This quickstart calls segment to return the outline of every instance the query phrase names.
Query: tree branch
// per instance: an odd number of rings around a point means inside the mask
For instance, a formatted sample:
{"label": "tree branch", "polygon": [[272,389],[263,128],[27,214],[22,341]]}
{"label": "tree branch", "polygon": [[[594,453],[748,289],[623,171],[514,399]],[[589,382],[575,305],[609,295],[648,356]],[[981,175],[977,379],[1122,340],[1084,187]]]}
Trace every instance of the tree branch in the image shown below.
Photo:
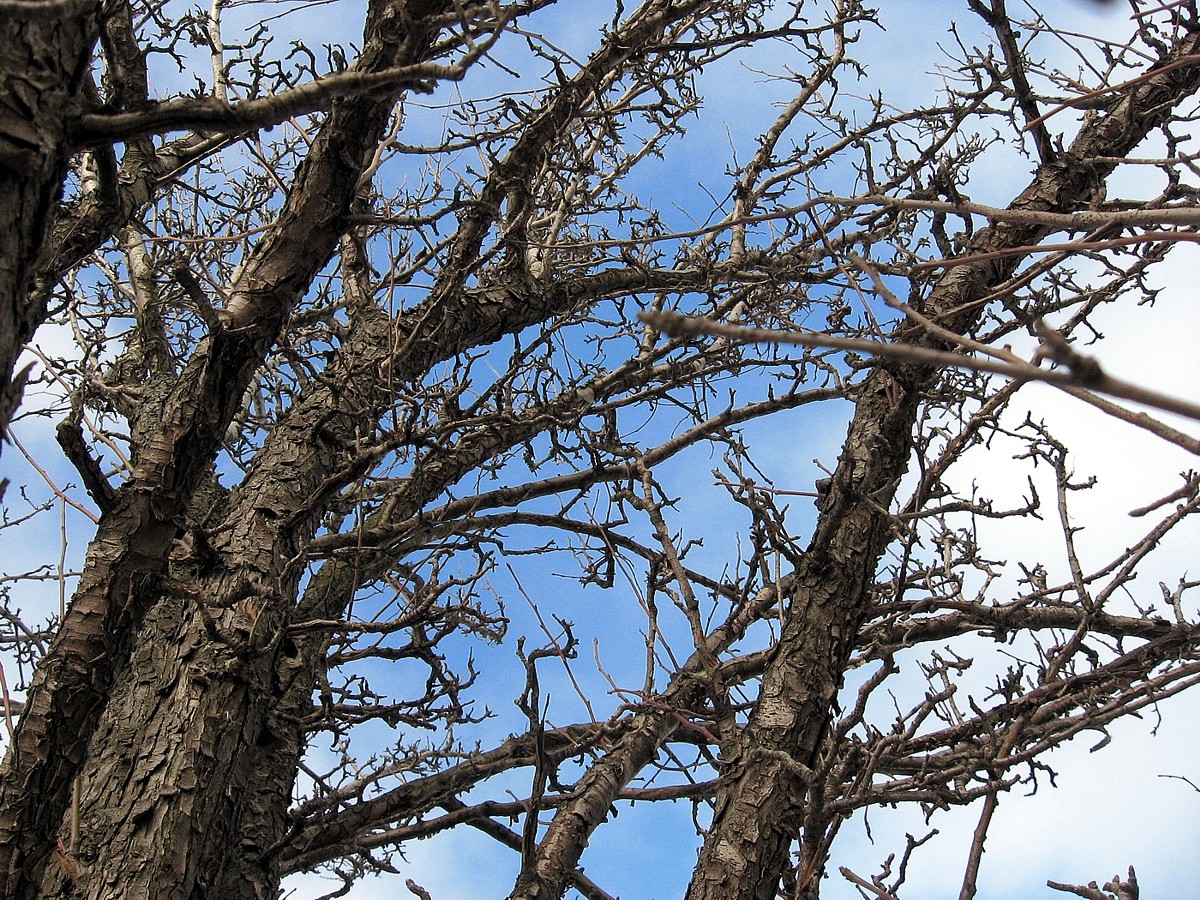
{"label": "tree branch", "polygon": [[[1004,351],[994,351],[1005,358],[999,360],[968,356],[924,346],[835,336],[821,333],[788,332],[723,324],[700,317],[689,317],[668,311],[643,311],[638,316],[646,323],[673,337],[703,335],[745,342],[788,344],[809,347],[821,347],[869,354],[899,361],[941,367],[955,367],[974,371],[997,374],[1021,382],[1037,381],[1064,389],[1085,389],[1107,394],[1200,421],[1200,404],[1161,393],[1105,374],[1097,363],[1078,354],[1066,358],[1082,367],[1068,371],[1040,369]],[[1058,351],[1051,349],[1044,354],[1052,359]]]}

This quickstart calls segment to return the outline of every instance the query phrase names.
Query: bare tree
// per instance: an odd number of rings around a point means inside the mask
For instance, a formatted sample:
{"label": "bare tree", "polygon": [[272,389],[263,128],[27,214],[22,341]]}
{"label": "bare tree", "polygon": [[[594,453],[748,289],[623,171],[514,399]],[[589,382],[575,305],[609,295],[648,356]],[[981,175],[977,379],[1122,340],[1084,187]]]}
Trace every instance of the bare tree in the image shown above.
{"label": "bare tree", "polygon": [[[1193,472],[1136,511],[1147,526],[1124,550],[1096,565],[1073,516],[1082,481],[1053,423],[1015,415],[1030,379],[1056,381],[1079,399],[1194,454],[1197,439],[1104,393],[1191,415],[1192,397],[1161,397],[1115,379],[1078,347],[1103,313],[1154,298],[1157,267],[1195,234],[1193,120],[1200,77],[1200,18],[1193,2],[1132,2],[1120,39],[1092,36],[994,0],[939,7],[943,86],[923,103],[892,101],[865,46],[888,18],[856,1],[653,0],[561,8],[552,0],[372,0],[357,37],[324,4],[35,4],[9,0],[14,41],[0,61],[10,82],[36,70],[37,103],[16,91],[0,107],[0,188],[5,198],[5,373],[38,324],[71,340],[35,348],[37,402],[15,417],[14,435],[51,421],[72,471],[33,451],[46,486],[24,486],[3,523],[13,536],[53,508],[78,510],[91,542],[77,573],[22,560],[4,588],[5,712],[18,709],[0,782],[0,895],[7,897],[277,897],[285,875],[321,870],[353,882],[386,871],[408,842],[469,826],[513,850],[516,897],[610,896],[581,869],[587,843],[619,801],[692,803],[701,840],[689,898],[816,897],[844,819],[873,806],[980,807],[960,896],[974,896],[988,828],[1002,794],[1047,772],[1046,751],[1185,690],[1200,677],[1195,581],[1135,583],[1167,536],[1194,527],[1200,480]],[[1059,522],[1063,549],[1009,563],[985,534],[1046,519]],[[1028,473],[1028,492],[1011,505],[958,474],[989,452]],[[825,470],[775,469],[763,456],[811,456],[804,434],[846,433]],[[51,620],[28,611],[21,592],[52,576],[74,595]],[[842,873],[867,896],[899,897],[915,837],[894,874]],[[736,80],[744,114],[725,146],[718,101]],[[1042,341],[1032,361],[1009,348],[1027,335]]]}

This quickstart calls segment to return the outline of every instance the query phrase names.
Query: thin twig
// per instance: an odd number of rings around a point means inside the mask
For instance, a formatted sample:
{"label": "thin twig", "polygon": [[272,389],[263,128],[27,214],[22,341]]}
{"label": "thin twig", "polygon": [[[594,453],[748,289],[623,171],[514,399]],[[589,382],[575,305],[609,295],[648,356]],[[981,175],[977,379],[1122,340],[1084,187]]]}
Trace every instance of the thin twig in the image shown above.
{"label": "thin twig", "polygon": [[1104,374],[1097,365],[1087,367],[1083,373],[1059,369],[1047,370],[1006,355],[1003,360],[974,357],[918,345],[808,333],[727,325],[700,317],[689,317],[666,311],[644,311],[638,314],[641,320],[672,337],[711,336],[747,343],[769,343],[828,348],[870,354],[904,362],[941,367],[951,367],[996,374],[1021,382],[1038,381],[1063,389],[1085,388],[1200,421],[1200,404],[1168,395]]}

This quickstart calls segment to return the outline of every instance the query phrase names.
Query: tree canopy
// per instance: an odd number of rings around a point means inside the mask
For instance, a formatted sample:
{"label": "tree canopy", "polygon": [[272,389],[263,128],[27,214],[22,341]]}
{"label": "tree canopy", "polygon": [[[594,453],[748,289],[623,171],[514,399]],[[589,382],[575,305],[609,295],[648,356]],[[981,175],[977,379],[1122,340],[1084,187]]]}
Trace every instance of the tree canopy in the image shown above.
{"label": "tree canopy", "polygon": [[[691,900],[820,896],[822,887],[896,899],[947,810],[972,808],[976,831],[956,865],[963,899],[989,877],[982,855],[998,805],[1054,779],[1047,753],[1086,732],[1106,742],[1111,722],[1155,709],[1200,679],[1200,612],[1180,547],[1194,546],[1200,477],[1183,463],[1199,451],[1195,389],[1156,390],[1135,370],[1123,381],[1105,367],[1105,322],[1152,321],[1168,268],[1195,251],[1200,16],[1192,0],[1007,5],[1003,2],[676,0],[580,4],[541,0],[371,0],[367,3],[0,0],[0,426],[12,421],[2,538],[8,547],[0,616],[7,751],[0,777],[0,897],[277,897],[288,875],[323,872],[338,896],[372,873],[404,882],[403,854],[417,842],[471,828],[508,850],[511,897],[614,896],[589,870],[588,843],[609,832],[685,848],[661,864]],[[1060,418],[1029,411],[1047,383],[1169,458],[1131,460],[1122,507],[1075,460],[1089,447]],[[835,842],[871,811],[910,807],[924,832],[834,872]],[[1104,889],[1136,893],[1133,870]]]}

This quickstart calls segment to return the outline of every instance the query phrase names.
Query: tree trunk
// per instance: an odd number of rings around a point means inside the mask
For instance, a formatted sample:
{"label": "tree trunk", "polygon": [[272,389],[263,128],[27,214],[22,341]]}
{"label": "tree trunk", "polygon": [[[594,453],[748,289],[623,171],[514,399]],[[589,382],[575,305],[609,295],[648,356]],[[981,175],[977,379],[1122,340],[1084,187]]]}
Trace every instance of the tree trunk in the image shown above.
{"label": "tree trunk", "polygon": [[233,842],[238,839],[242,802],[257,756],[271,740],[263,725],[270,708],[276,659],[287,652],[287,644],[263,638],[279,632],[263,617],[253,618],[262,606],[249,601],[214,619],[218,633],[245,638],[245,643],[210,639],[197,598],[173,595],[158,602],[141,627],[138,642],[126,666],[119,671],[80,780],[79,841],[70,851],[80,876],[71,884],[53,867],[41,895],[149,900],[216,896],[273,897],[278,885],[240,885],[237,895],[216,892]]}
{"label": "tree trunk", "polygon": [[66,129],[81,105],[93,49],[99,34],[99,3],[89,0],[79,3],[26,4],[21,10],[6,9],[0,19],[0,437],[4,433],[20,398],[24,377],[14,373],[17,356],[46,314],[44,301],[31,301],[29,291],[46,246],[70,162]]}

